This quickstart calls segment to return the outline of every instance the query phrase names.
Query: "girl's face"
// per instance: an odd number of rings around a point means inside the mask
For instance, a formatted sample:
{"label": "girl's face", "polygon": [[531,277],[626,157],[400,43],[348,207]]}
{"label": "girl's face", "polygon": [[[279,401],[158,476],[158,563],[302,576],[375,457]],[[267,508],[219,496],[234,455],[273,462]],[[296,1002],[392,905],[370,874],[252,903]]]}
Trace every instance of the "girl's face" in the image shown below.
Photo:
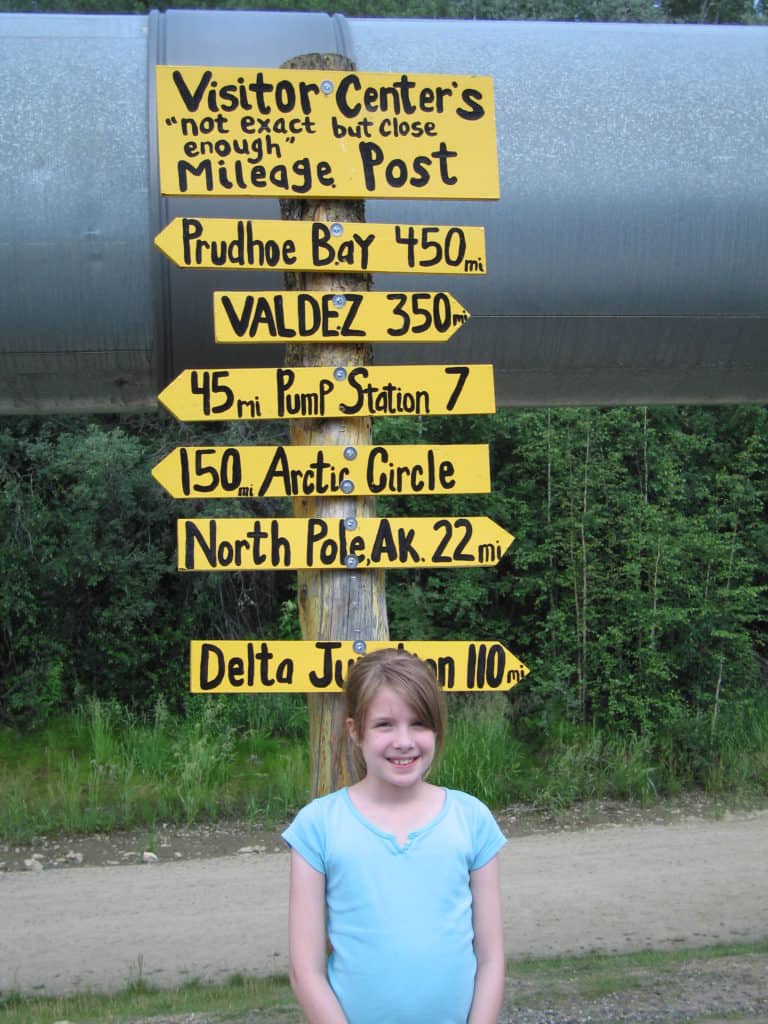
{"label": "girl's face", "polygon": [[362,736],[357,735],[352,718],[347,721],[351,738],[359,747],[366,764],[368,777],[392,786],[403,788],[417,784],[427,772],[435,756],[435,734],[396,690],[384,684],[377,692],[368,707]]}

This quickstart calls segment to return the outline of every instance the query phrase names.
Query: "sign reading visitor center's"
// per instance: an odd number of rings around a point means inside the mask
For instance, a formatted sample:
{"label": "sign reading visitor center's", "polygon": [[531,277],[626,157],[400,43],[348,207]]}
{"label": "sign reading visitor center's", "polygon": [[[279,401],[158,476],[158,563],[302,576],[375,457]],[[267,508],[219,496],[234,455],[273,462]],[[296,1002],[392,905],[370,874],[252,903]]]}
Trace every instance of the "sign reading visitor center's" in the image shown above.
{"label": "sign reading visitor center's", "polygon": [[481,76],[466,76],[267,69],[159,66],[156,70],[159,162],[161,192],[166,195],[185,195],[370,198],[496,199],[500,197],[492,78]]}

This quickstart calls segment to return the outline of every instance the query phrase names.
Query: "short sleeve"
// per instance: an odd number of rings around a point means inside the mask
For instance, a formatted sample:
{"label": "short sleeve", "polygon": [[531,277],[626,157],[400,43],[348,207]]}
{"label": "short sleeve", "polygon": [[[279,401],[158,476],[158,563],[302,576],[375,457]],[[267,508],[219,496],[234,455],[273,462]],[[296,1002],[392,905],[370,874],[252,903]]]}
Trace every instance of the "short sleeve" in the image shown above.
{"label": "short sleeve", "polygon": [[480,801],[473,797],[468,797],[471,807],[473,823],[473,857],[469,867],[471,872],[484,866],[497,854],[507,841],[490,810]]}
{"label": "short sleeve", "polygon": [[307,863],[318,872],[325,874],[325,837],[324,818],[321,806],[321,801],[315,800],[303,808],[296,816],[291,824],[282,834],[283,839],[289,847],[296,850]]}

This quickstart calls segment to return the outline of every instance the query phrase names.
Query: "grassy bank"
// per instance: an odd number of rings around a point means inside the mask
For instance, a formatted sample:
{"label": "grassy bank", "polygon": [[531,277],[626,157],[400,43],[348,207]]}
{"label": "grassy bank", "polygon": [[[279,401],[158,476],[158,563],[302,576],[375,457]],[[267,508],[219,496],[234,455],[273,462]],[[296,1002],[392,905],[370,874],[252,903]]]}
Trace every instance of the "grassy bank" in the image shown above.
{"label": "grassy bank", "polygon": [[[52,1021],[76,1021],[80,1024],[111,1024],[115,1022],[194,1015],[200,1021],[257,1022],[264,1024],[300,1024],[302,1018],[285,976],[260,979],[235,976],[224,985],[208,986],[193,981],[176,990],[155,990],[138,976],[126,989],[113,995],[81,994],[66,997],[28,998],[0,993],[0,1023],[5,1024],[48,1024]],[[516,1011],[534,1010],[545,1011],[566,1003],[571,1007],[594,1000],[642,995],[644,988],[651,993],[666,986],[673,989],[678,970],[683,965],[717,966],[717,961],[732,963],[732,957],[741,958],[740,963],[757,960],[757,971],[764,971],[768,942],[659,952],[651,951],[620,955],[591,954],[583,956],[512,961],[507,964],[507,998]]]}
{"label": "grassy bank", "polygon": [[[247,697],[223,701],[208,700],[191,703],[186,715],[173,714],[160,702],[151,716],[139,718],[113,702],[90,699],[75,713],[57,718],[38,731],[24,733],[0,728],[0,838],[26,842],[41,834],[76,833],[237,818],[260,823],[284,820],[307,799],[309,769],[305,702],[300,698],[285,697],[259,701]],[[768,794],[768,702],[723,709],[714,735],[707,720],[680,716],[655,733],[624,735],[556,722],[537,732],[509,719],[509,704],[502,694],[452,700],[449,736],[443,758],[431,776],[436,783],[473,792],[496,810],[520,801],[554,809],[590,799],[620,799],[646,802],[692,789],[739,799],[761,798]]]}

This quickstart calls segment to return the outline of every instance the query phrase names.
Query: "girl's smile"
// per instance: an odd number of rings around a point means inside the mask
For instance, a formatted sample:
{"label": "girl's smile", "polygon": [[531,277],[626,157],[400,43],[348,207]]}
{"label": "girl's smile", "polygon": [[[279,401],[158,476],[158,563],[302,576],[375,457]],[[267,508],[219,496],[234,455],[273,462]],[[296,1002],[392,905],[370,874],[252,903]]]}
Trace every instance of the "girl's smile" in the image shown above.
{"label": "girl's smile", "polygon": [[432,763],[435,753],[435,733],[421,720],[416,712],[394,688],[383,685],[369,705],[362,737],[357,736],[353,724],[349,722],[350,736],[359,746],[365,762],[368,776],[386,784],[402,787],[416,784],[423,778]]}

